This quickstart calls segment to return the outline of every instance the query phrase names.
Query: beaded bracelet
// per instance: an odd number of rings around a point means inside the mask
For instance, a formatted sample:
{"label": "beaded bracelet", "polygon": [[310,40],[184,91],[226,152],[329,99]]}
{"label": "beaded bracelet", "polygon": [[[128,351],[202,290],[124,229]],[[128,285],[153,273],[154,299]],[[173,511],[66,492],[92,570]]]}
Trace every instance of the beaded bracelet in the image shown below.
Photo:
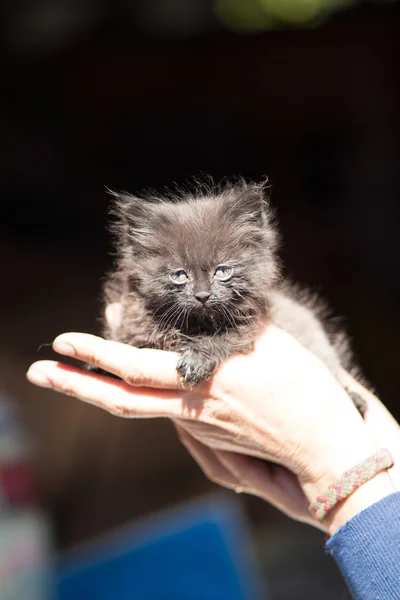
{"label": "beaded bracelet", "polygon": [[326,490],[311,503],[308,510],[318,521],[323,521],[329,512],[350,495],[364,483],[370,480],[379,473],[390,468],[394,465],[394,461],[390,453],[387,449],[381,449],[371,456],[345,472],[336,482],[328,486]]}

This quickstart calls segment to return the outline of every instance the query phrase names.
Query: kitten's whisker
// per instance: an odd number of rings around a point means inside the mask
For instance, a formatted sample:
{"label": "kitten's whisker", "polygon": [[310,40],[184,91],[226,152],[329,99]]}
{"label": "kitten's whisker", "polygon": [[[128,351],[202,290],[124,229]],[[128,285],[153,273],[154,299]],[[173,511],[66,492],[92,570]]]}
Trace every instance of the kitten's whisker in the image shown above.
{"label": "kitten's whisker", "polygon": [[165,310],[164,306],[162,306],[153,314],[156,315],[158,311],[158,313],[162,312],[162,314],[161,321],[166,318],[174,312],[179,309],[179,305],[178,307],[176,304],[172,304]]}
{"label": "kitten's whisker", "polygon": [[245,298],[241,292],[235,288],[232,288],[232,291],[239,297],[244,300],[245,300]]}
{"label": "kitten's whisker", "polygon": [[176,328],[181,321],[181,317],[185,315],[185,308],[183,307],[179,307],[179,309],[174,315],[173,327]]}
{"label": "kitten's whisker", "polygon": [[173,306],[168,308],[161,318],[158,324],[158,330],[164,330],[168,329],[170,323],[174,318],[176,314],[179,310],[179,307]]}
{"label": "kitten's whisker", "polygon": [[187,309],[185,309],[185,314],[184,321],[186,325],[186,330],[188,330],[189,326],[189,310]]}
{"label": "kitten's whisker", "polygon": [[221,303],[219,307],[222,313],[225,317],[228,323],[234,329],[238,329],[237,326],[237,325],[234,319],[230,313],[227,307],[222,304]]}
{"label": "kitten's whisker", "polygon": [[219,307],[219,309],[221,313],[224,318],[225,321],[229,321],[227,322],[230,323],[229,313],[228,315],[224,305],[222,304],[220,304]]}
{"label": "kitten's whisker", "polygon": [[242,308],[238,308],[237,311],[237,319],[239,319],[241,323],[242,322],[250,322],[254,320],[254,315],[250,313],[248,309]]}
{"label": "kitten's whisker", "polygon": [[174,322],[174,318],[176,323],[176,317],[181,311],[181,307],[177,306],[173,306],[165,315],[163,319],[160,321],[160,325],[165,329],[170,328],[170,325]]}
{"label": "kitten's whisker", "polygon": [[177,328],[181,329],[184,321],[186,317],[186,313],[187,309],[183,306],[184,307],[179,307],[179,309],[177,313],[175,313],[174,318],[174,327]]}

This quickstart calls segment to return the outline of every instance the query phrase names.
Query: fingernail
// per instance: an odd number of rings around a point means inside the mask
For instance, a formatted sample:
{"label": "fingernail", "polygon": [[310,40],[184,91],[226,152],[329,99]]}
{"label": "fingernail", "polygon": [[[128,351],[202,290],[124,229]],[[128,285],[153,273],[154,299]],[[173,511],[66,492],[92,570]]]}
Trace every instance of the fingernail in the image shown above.
{"label": "fingernail", "polygon": [[67,356],[74,357],[76,353],[74,348],[71,344],[60,339],[56,338],[53,343],[53,348],[56,352]]}
{"label": "fingernail", "polygon": [[50,388],[51,386],[50,380],[40,371],[34,368],[30,368],[27,373],[26,376],[29,381],[34,384],[38,386],[46,388]]}

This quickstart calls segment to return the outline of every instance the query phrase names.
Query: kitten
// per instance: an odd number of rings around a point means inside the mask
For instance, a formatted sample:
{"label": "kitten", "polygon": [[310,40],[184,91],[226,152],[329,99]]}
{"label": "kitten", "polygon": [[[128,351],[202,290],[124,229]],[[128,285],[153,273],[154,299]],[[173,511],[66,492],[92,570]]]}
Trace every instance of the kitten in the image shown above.
{"label": "kitten", "polygon": [[[341,333],[329,332],[323,324],[321,303],[280,278],[277,251],[277,233],[265,185],[241,183],[228,185],[214,192],[202,190],[195,195],[139,198],[126,194],[115,194],[116,233],[118,250],[115,269],[105,284],[105,303],[120,302],[121,318],[119,324],[106,324],[104,334],[106,338],[137,346],[179,351],[181,355],[176,368],[188,388],[210,378],[214,370],[233,354],[248,352],[267,319],[294,336],[303,345],[321,358],[338,379],[342,368],[348,370],[352,363],[346,337]],[[355,400],[362,413],[365,408],[358,396]]]}

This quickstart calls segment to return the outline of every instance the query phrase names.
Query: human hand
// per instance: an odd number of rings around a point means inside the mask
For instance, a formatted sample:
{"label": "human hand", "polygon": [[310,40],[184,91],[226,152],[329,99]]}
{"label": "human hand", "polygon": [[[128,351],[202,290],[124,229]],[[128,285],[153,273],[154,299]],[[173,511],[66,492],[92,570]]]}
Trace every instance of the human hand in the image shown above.
{"label": "human hand", "polygon": [[[222,366],[210,381],[190,390],[182,389],[176,369],[178,354],[148,349],[138,349],[85,334],[72,333],[59,336],[53,346],[57,352],[91,363],[120,377],[122,381],[86,372],[51,361],[41,361],[31,367],[27,377],[34,383],[75,396],[123,417],[170,417],[177,423],[182,440],[210,477],[230,487],[260,495],[294,518],[316,524],[307,511],[308,504],[330,483],[345,471],[373,453],[381,443],[378,435],[371,435],[346,393],[321,362],[283,331],[268,325],[250,355],[233,357]],[[352,494],[360,499],[362,508],[396,489],[384,472],[363,486],[365,492]],[[398,455],[399,435],[397,425],[379,408],[382,431],[392,427],[391,452]],[[342,524],[340,516],[350,514],[339,510],[339,517],[322,525],[331,533]],[[272,462],[268,464],[250,458],[256,457]],[[389,438],[385,435],[385,448]]]}
{"label": "human hand", "polygon": [[[194,438],[186,431],[177,425],[178,434],[182,442],[200,466],[209,479],[229,489],[258,496],[270,503],[292,518],[305,522],[325,530],[326,526],[313,519],[308,510],[309,502],[303,492],[296,477],[290,471],[278,465],[260,461],[250,456],[224,451],[212,450]],[[376,444],[376,448],[389,448],[395,464],[388,473],[393,491],[400,490],[400,426],[379,399],[348,374],[343,371],[342,380],[348,390],[356,392],[367,402],[368,410],[364,421],[369,434]],[[342,507],[340,515],[336,514],[335,522],[330,523],[331,533],[347,520],[372,503],[373,496],[368,496],[363,499],[352,499],[352,506]],[[366,498],[367,504],[362,506]]]}

